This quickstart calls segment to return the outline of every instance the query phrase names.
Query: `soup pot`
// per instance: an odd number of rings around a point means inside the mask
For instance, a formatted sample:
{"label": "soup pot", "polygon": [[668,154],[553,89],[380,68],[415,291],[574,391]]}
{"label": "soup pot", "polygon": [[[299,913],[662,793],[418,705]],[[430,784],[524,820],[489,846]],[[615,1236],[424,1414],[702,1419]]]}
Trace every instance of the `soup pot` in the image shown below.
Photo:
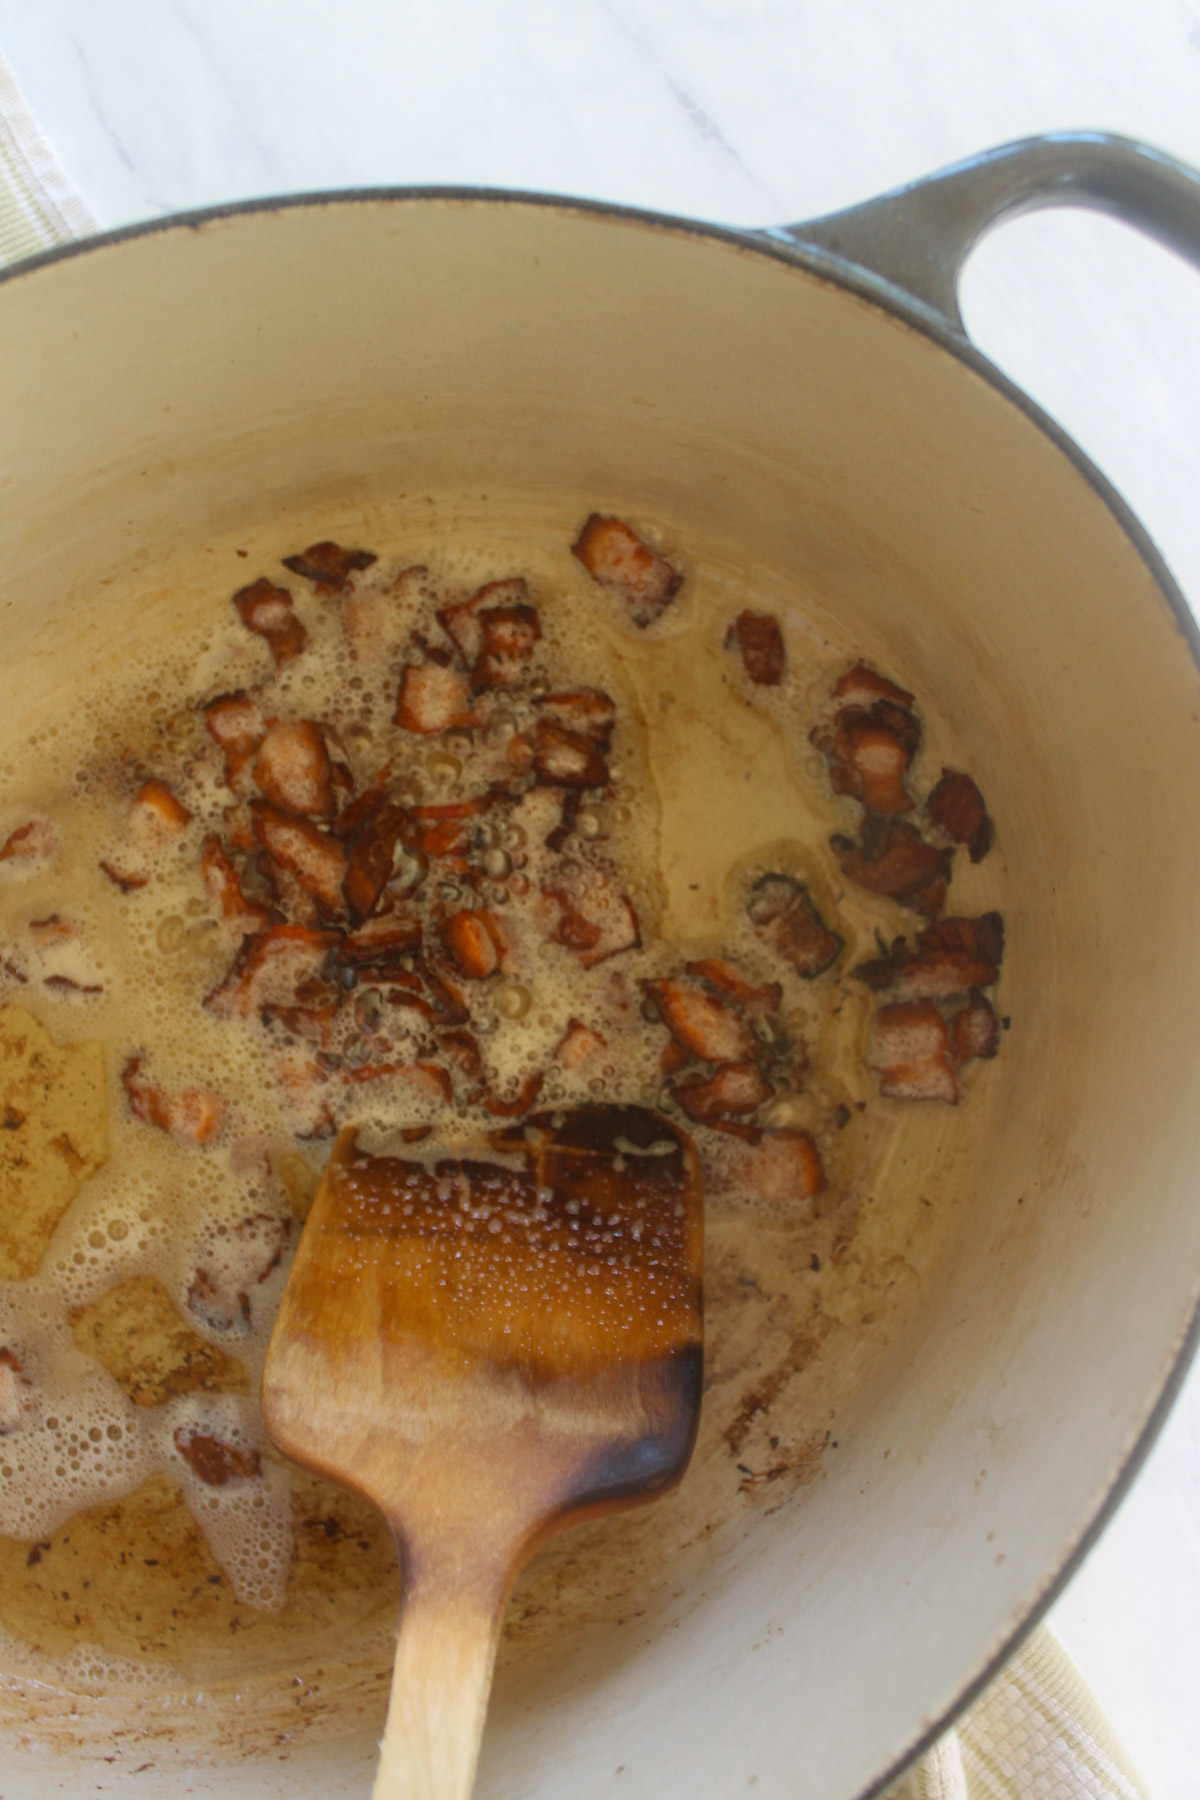
{"label": "soup pot", "polygon": [[[876,1793],[982,1688],[1062,1585],[1117,1503],[1166,1412],[1194,1342],[1200,1277],[1200,680],[1196,626],[1152,545],[1100,474],[965,338],[954,297],[959,266],[983,229],[1020,208],[1072,202],[1112,211],[1200,262],[1200,179],[1151,150],[1104,136],[1068,135],[1014,145],[815,225],[745,234],[571,200],[465,191],[367,191],[224,208],[114,234],[15,267],[0,282],[0,575],[9,677],[4,744],[15,747],[49,704],[72,705],[89,674],[200,603],[175,566],[180,547],[243,541],[276,517],[309,521],[311,538],[356,529],[397,496],[469,499],[532,530],[574,526],[593,506],[659,521],[696,566],[793,581],[954,729],[1000,826],[996,861],[1010,941],[1001,1004],[1012,1030],[967,1107],[896,1110],[896,1145],[870,1198],[915,1185],[946,1224],[945,1253],[913,1279],[887,1333],[842,1345],[858,1372],[823,1413],[809,1390],[811,1455],[648,1564],[597,1577],[585,1618],[566,1605],[542,1643],[503,1655],[479,1779],[484,1796],[743,1792],[831,1800]],[[282,1707],[263,1690],[77,1694],[9,1672],[0,1712],[4,1793],[27,1800],[65,1794],[361,1796],[368,1791],[380,1688],[355,1697],[331,1632],[329,1666]]]}

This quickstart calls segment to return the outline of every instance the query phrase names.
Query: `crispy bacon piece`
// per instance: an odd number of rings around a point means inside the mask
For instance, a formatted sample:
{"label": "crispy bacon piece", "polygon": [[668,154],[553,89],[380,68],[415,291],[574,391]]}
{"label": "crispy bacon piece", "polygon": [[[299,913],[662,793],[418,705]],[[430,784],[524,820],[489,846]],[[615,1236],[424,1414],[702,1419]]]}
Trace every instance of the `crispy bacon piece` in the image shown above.
{"label": "crispy bacon piece", "polygon": [[714,1063],[744,1063],[755,1059],[758,1047],[748,1023],[728,999],[713,993],[702,983],[693,979],[667,978],[642,981],[643,990],[671,1034],[683,1047],[702,1059]]}
{"label": "crispy bacon piece", "polygon": [[466,857],[471,847],[468,825],[470,820],[488,811],[500,797],[495,794],[484,794],[465,801],[422,805],[411,808],[411,826],[406,826],[403,836],[406,846],[420,855],[431,858]]}
{"label": "crispy bacon piece", "polygon": [[343,909],[342,884],[346,869],[346,850],[340,841],[324,833],[308,821],[283,812],[264,800],[250,803],[255,838],[271,858],[292,874],[305,892],[313,897],[326,915],[337,916]]}
{"label": "crispy bacon piece", "polygon": [[215,698],[204,707],[205,728],[224,754],[224,782],[235,794],[242,795],[249,791],[252,781],[251,766],[266,729],[258,703],[241,689]]}
{"label": "crispy bacon piece", "polygon": [[93,983],[84,983],[64,974],[54,974],[43,978],[43,986],[64,993],[77,993],[87,995],[97,995],[104,991],[103,984]]}
{"label": "crispy bacon piece", "polygon": [[313,720],[275,721],[263,736],[253,768],[254,779],[262,795],[274,805],[284,810],[310,817],[329,817],[335,810],[333,770],[322,730]]}
{"label": "crispy bacon piece", "polygon": [[482,1054],[478,1042],[470,1031],[461,1029],[441,1031],[438,1035],[438,1044],[443,1055],[467,1078],[476,1079],[482,1074],[483,1068]]}
{"label": "crispy bacon piece", "polygon": [[910,712],[914,704],[914,695],[895,684],[865,663],[859,662],[840,678],[832,690],[831,702],[834,709],[851,708],[867,710],[881,702],[894,706],[902,711]]}
{"label": "crispy bacon piece", "polygon": [[[765,1129],[756,1143],[753,1137],[739,1145],[730,1145],[722,1154],[723,1168],[718,1172],[717,1186],[751,1194],[756,1198],[776,1204],[803,1202],[816,1198],[827,1186],[825,1171],[818,1147],[810,1134],[799,1129]],[[736,1121],[712,1121],[715,1129],[730,1130]]]}
{"label": "crispy bacon piece", "polygon": [[617,589],[625,599],[632,623],[639,628],[646,628],[660,616],[680,588],[683,576],[667,560],[650,549],[625,522],[614,517],[594,513],[589,516],[571,550],[600,585]]}
{"label": "crispy bacon piece", "polygon": [[486,1092],[480,1096],[479,1105],[494,1117],[509,1119],[520,1117],[529,1111],[539,1098],[544,1081],[544,1072],[534,1071],[525,1076],[515,1096],[505,1098]]}
{"label": "crispy bacon piece", "polygon": [[327,590],[336,591],[344,588],[351,574],[366,569],[377,561],[376,554],[364,549],[346,549],[331,540],[323,540],[309,546],[304,552],[282,559],[283,565],[294,573],[319,584]]}
{"label": "crispy bacon piece", "polygon": [[440,1065],[423,1061],[408,1063],[389,1061],[365,1064],[344,1070],[341,1078],[344,1084],[361,1085],[384,1079],[402,1083],[412,1090],[417,1098],[432,1103],[450,1103],[453,1099],[453,1085],[448,1071]]}
{"label": "crispy bacon piece", "polygon": [[521,607],[529,602],[528,586],[524,578],[518,576],[489,582],[468,597],[451,601],[437,610],[436,617],[468,669],[473,668],[480,654],[483,643],[484,629],[480,619],[481,610],[485,608]]}
{"label": "crispy bacon piece", "polygon": [[460,1026],[470,1023],[470,1013],[463,994],[447,971],[436,967],[427,959],[419,963],[419,972],[435,1023],[444,1026]]}
{"label": "crispy bacon piece", "polygon": [[395,980],[400,959],[419,955],[422,945],[422,924],[418,916],[391,913],[370,920],[343,938],[338,946],[335,959],[340,964],[356,969],[364,979]]}
{"label": "crispy bacon piece", "polygon": [[546,694],[535,701],[540,715],[575,735],[595,739],[603,753],[607,753],[616,717],[615,705],[609,695],[600,690],[586,688]]}
{"label": "crispy bacon piece", "polygon": [[843,948],[844,938],[828,929],[814,903],[806,885],[785,874],[770,873],[759,878],[752,887],[747,902],[747,915],[762,939],[804,979],[813,979],[831,966]]}
{"label": "crispy bacon piece", "polygon": [[555,1048],[554,1055],[561,1066],[573,1073],[578,1073],[597,1066],[608,1051],[608,1042],[605,1037],[573,1016],[569,1021],[565,1033]]}
{"label": "crispy bacon piece", "polygon": [[930,1000],[897,1002],[879,1008],[873,1020],[869,1060],[878,1077],[880,1093],[886,1097],[911,1100],[938,1100],[956,1104],[959,1094],[947,1024],[937,1006]]}
{"label": "crispy bacon piece", "polygon": [[480,648],[472,668],[471,687],[476,692],[496,687],[508,687],[518,681],[532,658],[535,646],[542,636],[539,615],[534,607],[526,603],[483,607],[475,615],[481,634]]}
{"label": "crispy bacon piece", "polygon": [[777,1011],[782,1003],[782,988],[777,982],[756,986],[746,981],[740,971],[731,963],[722,959],[704,958],[685,963],[685,973],[701,979],[730,997],[742,1010],[753,1016],[760,1016]]}
{"label": "crispy bacon piece", "polygon": [[260,1017],[266,1026],[278,1025],[289,1035],[326,1049],[330,1043],[334,1026],[341,1010],[336,1002],[322,1006],[283,1005],[267,1003],[260,1010]]}
{"label": "crispy bacon piece", "polygon": [[594,737],[573,731],[546,717],[537,720],[534,743],[533,768],[536,780],[541,784],[586,789],[606,786],[609,780],[607,763]]}
{"label": "crispy bacon piece", "polygon": [[0,849],[0,861],[14,860],[24,862],[47,860],[57,849],[57,836],[52,825],[46,820],[34,819],[13,831]]}
{"label": "crispy bacon piece", "polygon": [[971,862],[978,863],[986,855],[993,842],[994,828],[981,793],[973,779],[968,775],[943,768],[941,777],[925,805],[928,817],[956,842],[967,844]]}
{"label": "crispy bacon piece", "polygon": [[250,1452],[228,1444],[213,1436],[181,1425],[174,1432],[173,1439],[176,1448],[198,1478],[208,1486],[225,1487],[230,1481],[255,1478],[261,1474],[261,1458],[257,1451]]}
{"label": "crispy bacon piece", "polygon": [[16,1353],[6,1345],[0,1348],[0,1437],[10,1435],[19,1430],[32,1407],[33,1387]]}
{"label": "crispy bacon piece", "polygon": [[229,1105],[224,1098],[208,1090],[192,1089],[169,1093],[140,1079],[140,1071],[145,1060],[144,1053],[138,1052],[128,1057],[121,1073],[130,1111],[138,1119],[195,1144],[207,1144],[221,1133],[226,1119]]}
{"label": "crispy bacon piece", "polygon": [[394,718],[395,723],[405,729],[424,735],[436,735],[455,727],[467,726],[473,722],[470,687],[466,676],[454,667],[428,662],[419,664],[406,664],[402,670]]}
{"label": "crispy bacon piece", "polygon": [[876,992],[886,991],[896,1000],[949,998],[975,988],[991,987],[998,978],[1004,943],[1003,919],[996,911],[977,918],[947,918],[919,933],[915,950],[897,938],[888,956],[859,965],[852,973]]}
{"label": "crispy bacon piece", "polygon": [[912,810],[913,802],[904,785],[904,777],[921,740],[921,725],[911,710],[914,697],[862,663],[843,676],[833,689],[826,716],[810,733],[811,740],[826,759],[833,790],[861,800],[871,814],[890,817]]}
{"label": "crispy bacon piece", "polygon": [[276,1078],[286,1098],[293,1117],[293,1129],[296,1136],[307,1141],[333,1136],[337,1129],[335,1117],[326,1094],[328,1076],[306,1051],[296,1049],[284,1049],[277,1053],[274,1060]]}
{"label": "crispy bacon piece", "polygon": [[710,1078],[676,1083],[672,1089],[673,1096],[690,1118],[701,1123],[708,1123],[722,1115],[750,1113],[773,1096],[774,1090],[754,1061],[725,1063]]}
{"label": "crispy bacon piece", "polygon": [[410,629],[412,610],[428,595],[428,568],[419,565],[403,570],[389,586],[352,586],[343,593],[339,606],[339,618],[352,654],[356,659],[389,661],[398,653]]}
{"label": "crispy bacon piece", "polygon": [[579,876],[561,879],[558,886],[544,885],[542,895],[557,908],[559,916],[552,934],[554,940],[573,951],[584,968],[590,968],[626,950],[640,948],[640,926],[634,905],[621,889],[613,870],[593,866]]}
{"label": "crispy bacon piece", "polygon": [[202,878],[206,891],[220,906],[222,918],[247,933],[265,929],[271,921],[270,909],[260,902],[249,899],[244,893],[236,868],[216,834],[208,834],[203,841],[200,864]]}
{"label": "crispy bacon piece", "polygon": [[839,835],[830,841],[839,864],[847,878],[868,890],[895,900],[935,920],[944,905],[952,868],[952,853],[928,844],[908,821],[867,819],[861,846]]}
{"label": "crispy bacon piece", "polygon": [[197,1264],[187,1295],[189,1309],[212,1329],[223,1332],[243,1328],[251,1324],[253,1291],[278,1267],[292,1235],[293,1221],[287,1215],[259,1212],[248,1215],[227,1229],[206,1228],[197,1246]]}
{"label": "crispy bacon piece", "polygon": [[441,930],[442,942],[460,974],[472,980],[486,979],[500,968],[500,943],[497,923],[489,913],[481,909],[462,909],[451,916]]}
{"label": "crispy bacon piece", "polygon": [[218,1016],[250,1018],[267,1002],[291,1003],[301,980],[319,973],[340,939],[337,933],[284,923],[244,937],[230,970],[223,982],[206,997],[205,1005]]}
{"label": "crispy bacon piece", "polygon": [[78,925],[56,913],[30,922],[29,931],[34,944],[40,949],[49,949],[56,945],[75,941],[80,936]]}
{"label": "crispy bacon piece", "polygon": [[154,777],[142,784],[134,798],[126,821],[125,845],[117,859],[100,861],[101,870],[125,892],[147,885],[152,862],[181,836],[192,816],[165,783]]}
{"label": "crispy bacon piece", "polygon": [[725,640],[725,648],[737,648],[740,652],[747,675],[752,682],[759,685],[779,685],[786,670],[786,653],[780,625],[774,615],[743,610],[729,627]]}
{"label": "crispy bacon piece", "polygon": [[988,998],[977,989],[973,989],[968,993],[967,1004],[953,1015],[949,1022],[950,1054],[956,1067],[974,1059],[991,1059],[998,1053],[1000,1038],[1000,1023],[994,1008]]}
{"label": "crispy bacon piece", "polygon": [[[346,839],[346,867],[341,886],[347,914],[353,925],[359,925],[373,913],[393,872],[396,846],[412,823],[411,816],[405,809],[381,801]],[[338,824],[342,826],[352,807]],[[339,836],[344,834],[335,826]]]}
{"label": "crispy bacon piece", "polygon": [[290,591],[263,577],[234,594],[233,603],[247,629],[265,639],[277,666],[282,666],[292,661],[303,652],[308,642],[307,630],[294,611]]}

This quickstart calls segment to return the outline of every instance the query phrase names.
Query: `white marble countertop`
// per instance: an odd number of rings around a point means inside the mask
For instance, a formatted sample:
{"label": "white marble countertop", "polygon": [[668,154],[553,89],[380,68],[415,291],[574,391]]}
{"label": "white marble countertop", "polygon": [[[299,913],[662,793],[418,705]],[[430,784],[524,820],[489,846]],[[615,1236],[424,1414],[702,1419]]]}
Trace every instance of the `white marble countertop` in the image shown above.
{"label": "white marble countertop", "polygon": [[[1081,126],[1126,132],[1200,166],[1200,0],[855,0],[455,0],[0,0],[0,42],[40,126],[101,226],[255,194],[368,184],[459,183],[571,192],[745,225],[793,222],[869,196],[979,149],[1039,131]],[[1017,221],[987,241],[967,269],[964,311],[977,342],[1058,417],[1132,502],[1188,593],[1200,604],[1200,276],[1112,221],[1057,212]],[[1094,1689],[1157,1800],[1195,1800],[1200,1791],[1196,1696],[1200,1689],[1200,1375],[1195,1373],[1125,1505],[1051,1614],[1051,1622]]]}

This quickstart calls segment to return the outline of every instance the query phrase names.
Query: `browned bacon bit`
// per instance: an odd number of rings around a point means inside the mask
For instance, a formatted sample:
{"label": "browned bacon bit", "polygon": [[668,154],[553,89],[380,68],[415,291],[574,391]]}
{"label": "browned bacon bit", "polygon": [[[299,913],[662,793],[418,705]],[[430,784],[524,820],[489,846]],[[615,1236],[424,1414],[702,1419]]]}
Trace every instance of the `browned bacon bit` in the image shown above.
{"label": "browned bacon bit", "polygon": [[980,790],[970,776],[943,768],[941,777],[926,803],[927,816],[957,843],[966,843],[972,863],[978,863],[986,855],[993,842],[994,828]]}
{"label": "browned bacon bit", "polygon": [[301,553],[282,559],[283,565],[291,571],[330,590],[337,591],[345,586],[350,574],[367,569],[378,560],[375,553],[362,549],[347,550],[329,539],[311,545]]}
{"label": "browned bacon bit", "polygon": [[470,687],[466,676],[456,668],[431,662],[405,665],[402,670],[394,718],[395,723],[405,729],[424,735],[436,735],[452,728],[470,725],[473,721]]}
{"label": "browned bacon bit", "polygon": [[71,942],[78,938],[80,932],[74,922],[63,918],[57,914],[51,914],[44,918],[31,921],[29,927],[31,938],[38,948],[48,948],[61,943]]}
{"label": "browned bacon bit", "polygon": [[191,819],[191,814],[164,782],[153,777],[142,784],[132,802],[126,829],[128,841],[135,851],[158,853],[177,839]]}
{"label": "browned bacon bit", "polygon": [[274,722],[263,737],[253,768],[254,781],[265,798],[284,810],[312,817],[327,817],[333,813],[335,803],[332,766],[321,727],[311,720]]}
{"label": "browned bacon bit", "polygon": [[607,764],[594,738],[568,729],[551,719],[543,717],[537,721],[534,745],[533,769],[538,782],[542,784],[586,789],[606,786],[610,778]]}
{"label": "browned bacon bit", "polygon": [[454,1027],[470,1024],[470,1013],[462,992],[455,984],[448,971],[434,968],[430,962],[422,961],[419,966],[419,973],[436,1023],[441,1026]]}
{"label": "browned bacon bit", "polygon": [[[721,1186],[733,1186],[764,1201],[780,1204],[808,1201],[818,1196],[826,1187],[826,1176],[819,1150],[811,1135],[801,1130],[779,1128],[764,1130],[759,1144],[747,1143],[744,1147],[728,1146],[725,1178]],[[714,1128],[728,1130],[734,1121],[714,1121]]]}
{"label": "browned bacon bit", "polygon": [[1000,1038],[1000,1024],[996,1013],[988,998],[977,989],[972,989],[968,995],[967,1004],[952,1016],[949,1022],[950,1052],[956,1067],[974,1059],[991,1059],[998,1053]]}
{"label": "browned bacon bit", "polygon": [[235,794],[247,792],[251,783],[250,766],[265,732],[265,726],[258,703],[242,690],[216,697],[204,707],[206,729],[224,754],[224,782]]}
{"label": "browned bacon bit", "polygon": [[148,874],[138,874],[123,870],[108,860],[102,859],[98,865],[101,870],[119,889],[123,893],[134,891],[147,885],[149,880]]}
{"label": "browned bacon bit", "polygon": [[293,1116],[295,1135],[307,1141],[332,1136],[337,1130],[336,1120],[323,1090],[329,1078],[307,1052],[296,1049],[287,1049],[279,1052],[274,1059],[276,1078],[286,1097]]}
{"label": "browned bacon bit", "polygon": [[10,1347],[0,1347],[0,1436],[10,1435],[19,1430],[30,1409],[32,1385],[18,1357]]}
{"label": "browned bacon bit", "polygon": [[692,979],[667,978],[642,981],[643,990],[671,1034],[683,1047],[702,1059],[714,1063],[743,1063],[755,1059],[758,1046],[749,1025],[728,999],[712,993],[701,983]]}
{"label": "browned bacon bit", "polygon": [[353,837],[355,833],[372,824],[388,804],[387,788],[382,784],[386,776],[386,770],[383,775],[376,778],[374,782],[355,796],[339,813],[329,828],[334,835],[344,840]]}
{"label": "browned bacon bit", "polygon": [[911,810],[913,803],[902,780],[921,740],[921,725],[911,710],[914,697],[864,664],[857,665],[835,684],[826,716],[809,735],[828,763],[833,790],[861,800],[871,814],[893,816]]}
{"label": "browned bacon bit", "polygon": [[315,899],[326,915],[337,916],[343,909],[342,883],[346,870],[346,850],[340,842],[324,833],[308,821],[282,812],[265,801],[250,803],[255,837],[268,855],[294,876],[304,891]]}
{"label": "browned bacon bit", "polygon": [[484,979],[498,971],[500,962],[495,921],[483,910],[464,909],[454,913],[442,928],[442,940],[449,955],[460,973],[471,980]]}
{"label": "browned bacon bit", "polygon": [[551,720],[570,732],[595,739],[602,750],[606,753],[615,722],[616,712],[615,705],[609,695],[598,689],[580,689],[547,694],[535,700],[540,716]]}
{"label": "browned bacon bit", "polygon": [[277,1025],[291,1036],[325,1048],[330,1044],[333,1027],[339,1015],[339,1006],[335,1003],[320,1007],[292,1006],[267,1003],[260,1010],[260,1017],[266,1026]]}
{"label": "browned bacon bit", "polygon": [[428,570],[423,566],[413,566],[401,572],[390,586],[352,586],[342,594],[339,606],[339,619],[354,658],[388,661],[399,651],[410,630],[412,609],[428,594]]}
{"label": "browned bacon bit", "polygon": [[908,713],[914,704],[914,695],[886,678],[866,664],[859,662],[839,679],[832,691],[831,702],[835,709],[852,707],[866,711],[882,701]]}
{"label": "browned bacon bit", "polygon": [[761,877],[754,883],[747,901],[747,915],[762,939],[804,979],[813,979],[831,966],[841,951],[844,939],[827,928],[806,886],[788,875],[772,873]]}
{"label": "browned bacon bit", "polygon": [[959,1097],[947,1023],[932,1000],[898,1002],[878,1008],[872,1023],[870,1062],[878,1077],[880,1093],[885,1097],[909,1100],[937,1100],[956,1104]]}
{"label": "browned bacon bit", "polygon": [[774,1090],[754,1061],[723,1064],[710,1078],[676,1083],[672,1089],[675,1099],[691,1119],[706,1124],[721,1115],[750,1113],[773,1096]]}
{"label": "browned bacon bit", "polygon": [[413,1091],[414,1097],[433,1103],[450,1103],[453,1098],[453,1085],[448,1071],[440,1065],[427,1062],[406,1063],[394,1062],[366,1063],[343,1071],[341,1078],[344,1084],[361,1085],[384,1079],[394,1082],[401,1081]]}
{"label": "browned bacon bit", "polygon": [[539,1098],[544,1081],[544,1071],[533,1071],[523,1079],[515,1096],[504,1098],[491,1093],[481,1094],[479,1103],[491,1116],[509,1119],[522,1116],[530,1110]]}
{"label": "browned bacon bit", "polygon": [[234,594],[233,603],[247,629],[265,639],[277,666],[282,666],[292,661],[303,652],[308,642],[307,630],[294,611],[290,591],[263,577]]}
{"label": "browned bacon bit", "polygon": [[659,1059],[661,1072],[666,1076],[673,1075],[693,1064],[696,1059],[694,1053],[679,1043],[673,1038],[669,1038],[662,1050]]}
{"label": "browned bacon bit", "polygon": [[346,865],[342,888],[347,913],[352,924],[359,925],[373,913],[394,870],[396,846],[411,822],[409,813],[397,806],[382,805],[346,840]]}
{"label": "browned bacon bit", "polygon": [[641,943],[638,917],[632,902],[620,888],[612,870],[593,867],[582,877],[562,880],[558,887],[544,886],[541,893],[558,909],[559,917],[552,934],[554,940],[573,951],[584,968],[590,968],[624,951],[639,948]]}
{"label": "browned bacon bit", "polygon": [[592,513],[586,521],[571,550],[599,584],[619,590],[625,598],[632,623],[641,628],[649,626],[660,616],[680,588],[683,578],[673,565],[643,542],[627,523],[614,517]]}
{"label": "browned bacon bit", "polygon": [[51,824],[46,820],[34,819],[13,831],[0,849],[0,861],[16,860],[29,862],[48,859],[57,848],[57,837]]}
{"label": "browned bacon bit", "polygon": [[[465,599],[454,601],[437,610],[436,617],[467,668],[474,668],[484,644],[485,629],[482,620],[482,609],[504,610],[526,608],[529,598],[527,585],[523,577],[513,577],[490,582]],[[536,612],[528,608],[536,621]]]}
{"label": "browned bacon bit", "polygon": [[365,973],[384,965],[389,971],[380,979],[394,979],[389,970],[403,958],[418,955],[422,944],[422,928],[420,919],[415,916],[392,913],[371,920],[355,931],[345,936],[336,950],[336,961]]}
{"label": "browned bacon bit", "polygon": [[554,1054],[558,1062],[570,1072],[580,1072],[598,1065],[608,1048],[607,1040],[599,1033],[573,1016],[568,1022],[567,1029],[555,1049]]}
{"label": "browned bacon bit", "polygon": [[931,918],[936,918],[944,905],[952,868],[952,854],[927,843],[912,824],[904,820],[867,818],[861,846],[839,835],[830,841],[839,865],[846,877],[867,890],[895,900]]}
{"label": "browned bacon bit", "polygon": [[85,995],[96,995],[104,992],[103,985],[82,983],[68,976],[61,974],[56,974],[43,978],[43,985],[53,990],[68,993],[77,993]]}
{"label": "browned bacon bit", "polygon": [[748,982],[734,965],[722,959],[704,958],[685,963],[685,973],[700,978],[730,997],[742,1010],[753,1016],[759,1016],[777,1011],[782,1003],[782,988],[777,982],[756,986]]}
{"label": "browned bacon bit", "polygon": [[999,913],[990,913],[978,919],[947,918],[920,933],[915,951],[901,939],[896,940],[888,956],[862,964],[852,972],[876,992],[886,991],[897,1000],[949,998],[996,982],[1003,953],[1003,922]]}
{"label": "browned bacon bit", "polygon": [[478,1042],[471,1032],[459,1029],[443,1031],[438,1034],[439,1048],[448,1061],[466,1077],[472,1079],[478,1078],[482,1072],[483,1060]]}
{"label": "browned bacon bit", "polygon": [[560,822],[546,836],[544,840],[546,847],[556,854],[561,853],[575,830],[582,804],[583,796],[582,791],[577,789],[566,789],[562,795]]}
{"label": "browned bacon bit", "polygon": [[747,675],[752,682],[759,685],[778,685],[782,680],[786,667],[786,653],[783,638],[777,619],[772,615],[743,610],[729,627],[725,640],[726,648],[739,648]]}
{"label": "browned bacon bit", "polygon": [[209,834],[203,841],[200,863],[201,873],[206,892],[219,904],[223,919],[238,926],[244,932],[253,932],[266,928],[272,918],[269,908],[260,902],[249,899],[244,892],[235,866],[215,834]]}
{"label": "browned bacon bit", "polygon": [[176,1428],[173,1440],[177,1449],[199,1480],[212,1487],[224,1487],[232,1480],[252,1479],[261,1475],[261,1459],[258,1451],[248,1452],[205,1433],[195,1432],[182,1425]]}
{"label": "browned bacon bit", "polygon": [[205,1006],[220,1016],[251,1018],[263,1004],[275,999],[290,1003],[302,979],[318,973],[339,941],[337,933],[291,924],[283,924],[244,937],[226,979],[206,997]]}
{"label": "browned bacon bit", "polygon": [[126,1092],[130,1111],[138,1119],[198,1145],[209,1142],[222,1131],[228,1109],[227,1102],[220,1096],[207,1090],[196,1089],[169,1093],[138,1078],[145,1059],[141,1052],[130,1055],[122,1069],[121,1080]]}
{"label": "browned bacon bit", "polygon": [[519,679],[532,658],[535,646],[542,636],[538,611],[529,604],[520,603],[504,606],[492,606],[480,609],[476,615],[481,634],[481,646],[472,668],[471,684],[474,691],[511,686]]}
{"label": "browned bacon bit", "polygon": [[245,1216],[229,1229],[208,1227],[202,1235],[196,1252],[200,1259],[188,1290],[188,1307],[214,1330],[226,1331],[250,1324],[252,1315],[252,1290],[263,1283],[281,1262],[292,1233],[293,1222],[287,1215],[259,1212]]}

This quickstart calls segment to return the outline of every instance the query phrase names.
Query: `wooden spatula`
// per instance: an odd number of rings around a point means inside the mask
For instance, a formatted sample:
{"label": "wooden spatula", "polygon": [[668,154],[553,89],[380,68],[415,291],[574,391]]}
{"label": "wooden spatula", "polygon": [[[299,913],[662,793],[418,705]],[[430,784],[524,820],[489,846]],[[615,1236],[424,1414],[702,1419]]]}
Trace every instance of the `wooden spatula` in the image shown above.
{"label": "wooden spatula", "polygon": [[349,1130],[338,1139],[304,1230],[270,1344],[261,1392],[265,1428],[285,1455],[358,1491],[386,1516],[397,1538],[403,1581],[401,1629],[374,1800],[465,1800],[472,1788],[498,1637],[511,1584],[536,1545],[565,1524],[651,1499],[682,1477],[696,1436],[702,1380],[702,1210],[698,1163],[688,1138],[665,1119],[638,1108],[592,1106],[534,1116],[475,1145],[406,1146],[404,1156],[366,1156]]}

